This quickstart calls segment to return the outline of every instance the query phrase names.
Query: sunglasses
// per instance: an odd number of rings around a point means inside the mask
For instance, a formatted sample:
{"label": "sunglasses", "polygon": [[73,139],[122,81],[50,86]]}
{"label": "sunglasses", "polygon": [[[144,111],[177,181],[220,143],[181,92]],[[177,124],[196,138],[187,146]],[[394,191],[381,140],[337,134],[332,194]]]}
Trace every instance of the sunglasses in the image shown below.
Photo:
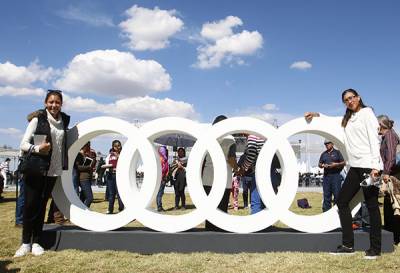
{"label": "sunglasses", "polygon": [[61,95],[62,91],[60,90],[53,89],[49,89],[48,88],[47,93],[60,93]]}

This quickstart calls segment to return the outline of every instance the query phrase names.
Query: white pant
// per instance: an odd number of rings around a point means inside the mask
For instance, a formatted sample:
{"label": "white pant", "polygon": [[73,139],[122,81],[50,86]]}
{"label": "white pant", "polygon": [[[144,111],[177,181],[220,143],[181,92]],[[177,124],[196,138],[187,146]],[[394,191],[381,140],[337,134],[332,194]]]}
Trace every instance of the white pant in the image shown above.
{"label": "white pant", "polygon": [[5,170],[1,170],[1,173],[4,179],[4,187],[8,186],[7,185],[7,181],[8,177],[7,179],[7,174]]}

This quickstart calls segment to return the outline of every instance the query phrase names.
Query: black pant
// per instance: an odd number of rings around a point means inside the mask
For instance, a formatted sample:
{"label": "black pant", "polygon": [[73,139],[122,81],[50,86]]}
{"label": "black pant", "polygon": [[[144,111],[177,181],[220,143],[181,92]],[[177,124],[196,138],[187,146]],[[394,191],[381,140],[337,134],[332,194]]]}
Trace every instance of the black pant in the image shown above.
{"label": "black pant", "polygon": [[[227,212],[228,210],[229,199],[230,195],[231,189],[225,189],[225,191],[221,201],[219,205],[218,204],[218,209],[219,209],[224,212]],[[205,229],[211,231],[223,231],[223,230],[217,227],[210,222],[206,220],[205,225]],[[211,190],[211,186],[203,186],[204,190],[208,196]]]}
{"label": "black pant", "polygon": [[183,207],[187,206],[186,205],[185,189],[179,190],[179,188],[177,187],[174,188],[175,192],[175,207],[179,207],[179,203],[181,199],[182,208]]}
{"label": "black pant", "polygon": [[57,178],[55,177],[33,176],[26,175],[24,179],[24,196],[25,202],[23,212],[23,224],[22,239],[24,244],[33,243],[39,243],[40,237],[42,232],[44,221],[46,207],[47,203],[52,191]]}
{"label": "black pant", "polygon": [[[337,204],[339,210],[339,214],[342,230],[342,244],[348,247],[354,247],[354,235],[352,227],[352,218],[349,203],[360,189],[360,183],[364,178],[363,174],[369,174],[372,169],[356,168],[351,167],[349,171],[340,191]],[[362,187],[366,206],[367,206],[370,218],[370,248],[380,253],[381,249],[381,217],[379,209],[378,196],[379,190],[376,186]]]}
{"label": "black pant", "polygon": [[392,205],[390,197],[388,194],[385,194],[384,201],[384,229],[388,231],[393,232],[394,242],[397,245],[400,241],[400,216],[398,215],[394,215],[394,211]]}

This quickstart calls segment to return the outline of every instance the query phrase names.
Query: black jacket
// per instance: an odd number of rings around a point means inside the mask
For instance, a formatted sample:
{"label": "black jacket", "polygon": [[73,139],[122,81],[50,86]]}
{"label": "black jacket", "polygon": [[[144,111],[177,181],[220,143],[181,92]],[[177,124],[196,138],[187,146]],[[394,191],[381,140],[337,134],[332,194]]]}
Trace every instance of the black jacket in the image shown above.
{"label": "black jacket", "polygon": [[[47,114],[45,109],[40,109],[28,115],[27,119],[29,123],[33,118],[38,118],[38,123],[35,134],[47,135],[47,141],[51,143],[51,138],[50,125],[47,119]],[[62,154],[63,171],[68,169],[68,157],[66,135],[67,137],[68,126],[70,122],[70,116],[62,112],[60,112],[63,123],[64,129],[64,136]],[[48,154],[43,156],[49,163],[51,159],[52,149]]]}

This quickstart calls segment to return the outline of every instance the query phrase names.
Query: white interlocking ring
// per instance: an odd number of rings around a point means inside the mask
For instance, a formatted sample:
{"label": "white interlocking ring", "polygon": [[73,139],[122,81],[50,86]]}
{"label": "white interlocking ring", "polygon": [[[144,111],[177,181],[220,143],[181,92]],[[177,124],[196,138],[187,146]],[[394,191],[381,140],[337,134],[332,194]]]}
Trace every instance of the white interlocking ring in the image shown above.
{"label": "white interlocking ring", "polygon": [[[305,232],[324,232],[332,230],[340,226],[336,206],[327,212],[312,216],[295,215],[289,208],[296,194],[298,185],[298,172],[295,154],[288,140],[290,136],[299,133],[314,133],[333,140],[340,150],[345,151],[343,143],[343,130],[334,118],[322,117],[307,124],[303,118],[292,120],[278,129],[260,120],[244,117],[224,120],[212,126],[205,127],[187,119],[170,117],[157,119],[147,123],[139,129],[122,120],[108,117],[99,117],[82,122],[68,132],[68,139],[73,140],[68,149],[69,166],[73,166],[74,160],[80,149],[86,142],[97,136],[108,133],[119,133],[127,138],[118,161],[116,177],[120,197],[126,208],[118,214],[107,215],[89,210],[77,197],[72,184],[72,169],[63,172],[62,183],[56,183],[53,195],[59,208],[70,221],[83,228],[95,231],[103,231],[114,230],[127,224],[135,219],[151,229],[166,232],[179,232],[194,228],[206,219],[224,230],[240,233],[256,232],[269,226],[280,220],[292,228]],[[255,134],[268,139],[260,152],[256,167],[257,188],[266,208],[257,214],[245,216],[233,216],[220,211],[217,207],[222,197],[228,179],[232,178],[219,142],[226,136],[238,132]],[[186,170],[188,190],[196,209],[184,215],[168,215],[156,213],[149,208],[159,188],[161,177],[159,157],[152,143],[157,137],[176,132],[192,135],[197,140],[190,153]],[[210,154],[214,167],[213,186],[209,195],[204,192],[201,179],[202,163],[207,152]],[[273,193],[270,175],[270,168],[274,153],[277,153],[282,166],[282,179],[278,194]],[[140,155],[144,165],[144,180],[140,189],[136,185],[136,167]],[[358,196],[352,207],[360,201]],[[353,211],[357,211],[358,205]]]}

